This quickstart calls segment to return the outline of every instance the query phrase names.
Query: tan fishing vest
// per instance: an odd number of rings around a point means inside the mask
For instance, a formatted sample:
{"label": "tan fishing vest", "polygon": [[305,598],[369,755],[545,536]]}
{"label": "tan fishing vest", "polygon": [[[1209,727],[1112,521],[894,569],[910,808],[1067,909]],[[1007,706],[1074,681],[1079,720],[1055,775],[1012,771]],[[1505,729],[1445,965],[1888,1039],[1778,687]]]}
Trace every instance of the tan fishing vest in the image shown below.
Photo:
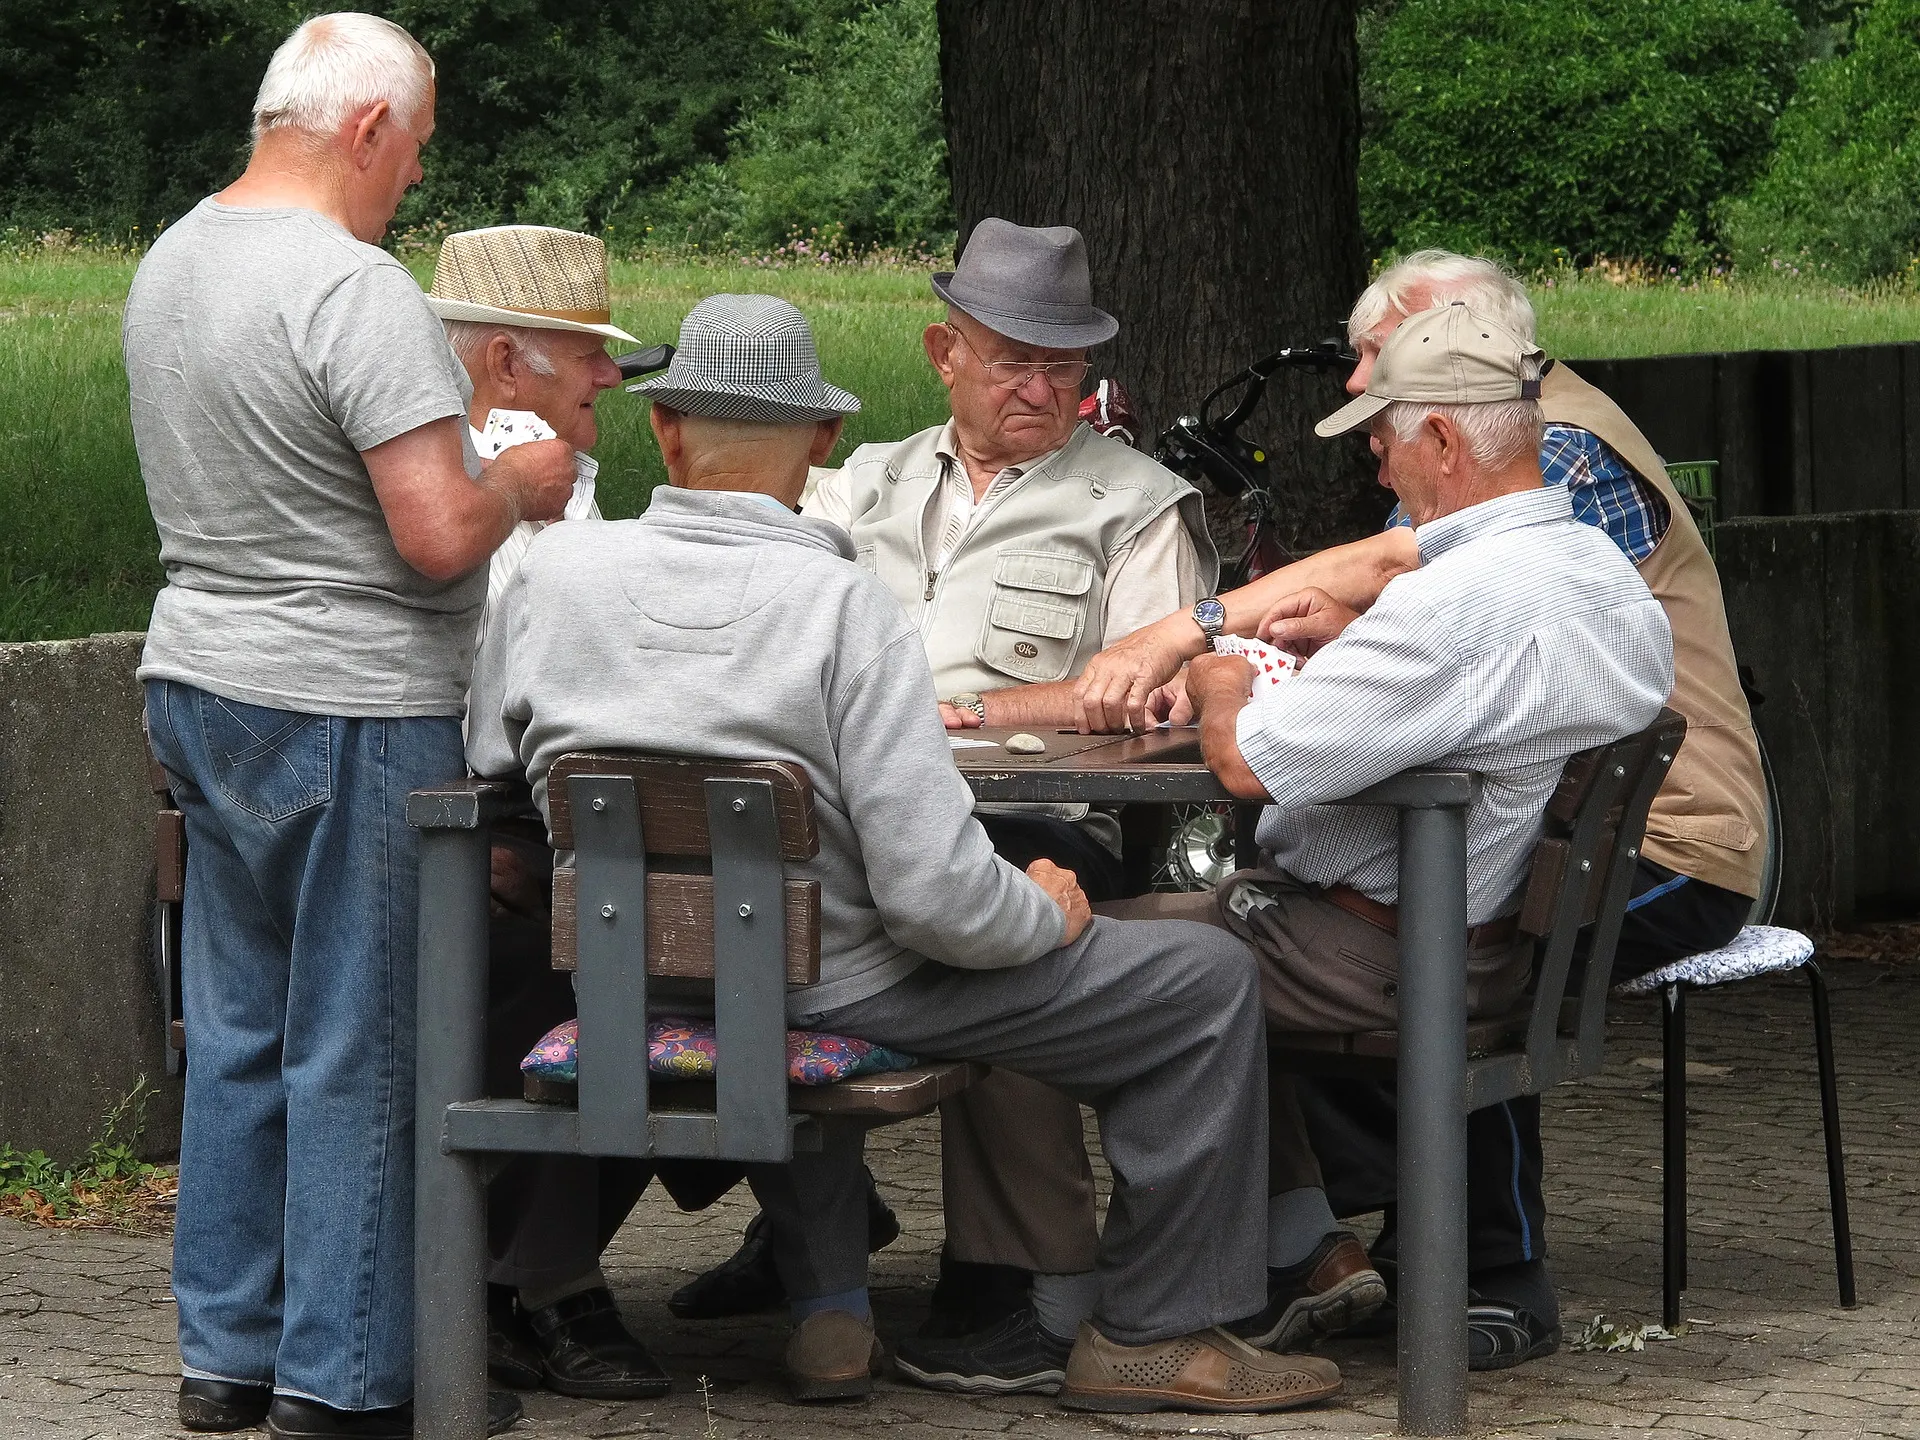
{"label": "tan fishing vest", "polygon": [[1673,639],[1676,684],[1668,705],[1688,720],[1687,737],[1649,816],[1643,854],[1675,871],[1746,896],[1756,896],[1761,888],[1767,811],[1765,786],[1751,715],[1738,677],[1718,574],[1685,503],[1668,478],[1663,460],[1611,399],[1559,362],[1543,378],[1540,402],[1546,419],[1591,431],[1613,449],[1665,501],[1670,522],[1659,544],[1637,568],[1668,617]]}
{"label": "tan fishing vest", "polygon": [[942,572],[930,572],[924,545],[924,514],[938,492],[947,462],[935,450],[944,426],[936,426],[894,444],[860,446],[846,461],[857,560],[879,576],[919,625],[940,696],[1071,678],[1102,648],[1106,575],[1115,553],[1168,508],[1177,505],[1198,553],[1209,594],[1217,580],[1218,558],[1206,530],[1198,491],[1150,458],[1081,424],[1061,450],[1017,479],[982,507]]}

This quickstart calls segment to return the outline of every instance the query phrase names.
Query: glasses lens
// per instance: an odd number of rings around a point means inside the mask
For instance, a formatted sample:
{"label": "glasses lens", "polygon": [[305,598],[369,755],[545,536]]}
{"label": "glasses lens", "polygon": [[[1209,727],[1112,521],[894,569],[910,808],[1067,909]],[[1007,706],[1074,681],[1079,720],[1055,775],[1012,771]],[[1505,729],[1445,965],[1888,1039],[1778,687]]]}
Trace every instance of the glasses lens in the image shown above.
{"label": "glasses lens", "polygon": [[1024,384],[1031,375],[1039,373],[1056,389],[1077,389],[1083,382],[1090,368],[1090,361],[1068,361],[1041,363],[999,361],[987,363],[986,367],[995,384],[1005,389],[1015,389]]}

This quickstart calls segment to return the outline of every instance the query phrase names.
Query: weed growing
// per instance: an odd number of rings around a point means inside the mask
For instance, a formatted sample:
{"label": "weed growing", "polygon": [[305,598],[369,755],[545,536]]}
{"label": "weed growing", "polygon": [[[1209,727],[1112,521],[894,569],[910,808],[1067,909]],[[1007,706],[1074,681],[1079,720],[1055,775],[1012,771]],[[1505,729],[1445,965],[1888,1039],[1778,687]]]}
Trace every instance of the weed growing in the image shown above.
{"label": "weed growing", "polygon": [[152,1165],[138,1158],[137,1147],[153,1088],[144,1076],[104,1117],[100,1131],[79,1166],[62,1166],[39,1150],[22,1152],[9,1143],[0,1143],[0,1214],[52,1228],[83,1229],[111,1228],[137,1233],[165,1232],[171,1226],[178,1185],[177,1167]]}

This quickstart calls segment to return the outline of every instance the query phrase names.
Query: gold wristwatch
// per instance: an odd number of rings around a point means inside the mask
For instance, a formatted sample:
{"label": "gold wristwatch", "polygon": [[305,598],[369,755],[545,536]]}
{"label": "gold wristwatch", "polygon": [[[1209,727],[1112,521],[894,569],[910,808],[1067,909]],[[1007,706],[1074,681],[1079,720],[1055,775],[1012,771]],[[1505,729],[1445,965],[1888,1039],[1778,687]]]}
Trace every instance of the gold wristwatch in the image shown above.
{"label": "gold wristwatch", "polygon": [[949,697],[946,703],[957,708],[967,710],[977,716],[984,726],[987,722],[986,710],[982,696],[976,693],[966,692]]}

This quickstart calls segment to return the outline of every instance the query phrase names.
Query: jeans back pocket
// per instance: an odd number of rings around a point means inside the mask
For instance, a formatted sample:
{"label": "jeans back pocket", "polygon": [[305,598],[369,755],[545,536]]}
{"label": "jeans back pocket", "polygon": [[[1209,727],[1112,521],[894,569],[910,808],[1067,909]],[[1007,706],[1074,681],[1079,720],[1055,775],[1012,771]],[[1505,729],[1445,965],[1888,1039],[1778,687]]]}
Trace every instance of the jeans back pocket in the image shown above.
{"label": "jeans back pocket", "polygon": [[329,718],[247,704],[201,692],[200,719],[215,783],[226,799],[262,820],[277,821],[325,803],[332,798],[331,763],[331,723]]}

